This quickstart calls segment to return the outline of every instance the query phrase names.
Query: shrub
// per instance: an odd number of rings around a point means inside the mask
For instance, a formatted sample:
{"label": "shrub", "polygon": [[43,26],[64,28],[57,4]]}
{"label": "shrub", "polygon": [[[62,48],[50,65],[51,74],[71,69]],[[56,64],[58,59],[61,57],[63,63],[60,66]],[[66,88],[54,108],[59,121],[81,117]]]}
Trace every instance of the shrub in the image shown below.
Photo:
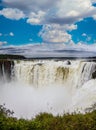
{"label": "shrub", "polygon": [[96,110],[90,111],[92,112],[87,112],[84,114],[78,113],[77,115],[76,113],[68,114],[69,113],[62,115],[64,116],[58,116],[60,115],[56,116],[56,117],[51,114],[45,113],[41,113],[34,118],[35,119],[27,120],[23,119],[19,119],[12,117],[13,113],[13,112],[8,109],[6,109],[4,105],[0,105],[0,130],[96,130]]}

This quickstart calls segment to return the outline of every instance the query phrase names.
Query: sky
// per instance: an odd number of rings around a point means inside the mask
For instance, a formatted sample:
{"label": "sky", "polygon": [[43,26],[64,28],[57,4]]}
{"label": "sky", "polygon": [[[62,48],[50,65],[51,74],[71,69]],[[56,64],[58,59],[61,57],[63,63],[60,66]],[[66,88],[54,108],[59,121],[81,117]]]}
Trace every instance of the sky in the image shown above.
{"label": "sky", "polygon": [[[34,46],[34,45],[38,48],[46,48],[45,50],[51,46],[51,48],[63,48],[67,45],[70,48],[79,46],[79,49],[82,46],[89,49],[89,45],[93,50],[96,45],[96,0],[44,0],[39,0],[41,1],[35,0],[0,0],[0,48],[5,47],[13,46],[18,47],[30,46],[30,45]],[[36,46],[39,45],[39,47]]]}

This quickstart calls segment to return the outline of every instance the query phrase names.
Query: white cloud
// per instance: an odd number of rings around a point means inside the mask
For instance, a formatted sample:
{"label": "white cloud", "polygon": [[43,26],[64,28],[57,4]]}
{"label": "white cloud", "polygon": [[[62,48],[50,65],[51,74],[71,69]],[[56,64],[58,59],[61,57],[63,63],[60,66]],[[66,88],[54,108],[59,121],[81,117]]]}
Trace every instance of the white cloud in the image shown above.
{"label": "white cloud", "polygon": [[96,3],[96,0],[91,0],[92,3]]}
{"label": "white cloud", "polygon": [[25,12],[38,12],[40,10],[48,10],[50,8],[54,7],[58,0],[39,0],[41,1],[37,0],[13,0],[15,1],[11,0],[2,0],[4,5],[9,7],[16,8],[17,8],[24,11]]}
{"label": "white cloud", "polygon": [[86,38],[86,41],[90,41],[91,39],[92,38],[85,33],[83,33],[82,36]]}
{"label": "white cloud", "polygon": [[34,40],[31,38],[28,40],[31,42]]}
{"label": "white cloud", "polygon": [[[96,8],[93,6],[92,5],[93,2],[95,2],[95,0],[58,0],[41,0],[43,1],[35,0],[17,0],[2,0],[4,5],[10,8],[16,8],[20,10],[18,11],[22,11],[21,14],[21,16],[17,19],[23,18],[25,13],[27,18],[28,18],[27,22],[32,24],[37,24],[42,23],[42,24],[46,23],[46,24],[50,23],[63,24],[71,24],[79,21],[87,17],[91,17],[96,14]],[[5,16],[7,16],[6,14]]]}
{"label": "white cloud", "polygon": [[89,37],[88,35],[86,41],[90,41],[91,39],[90,35]]}
{"label": "white cloud", "polygon": [[93,15],[93,19],[96,20],[96,15]]}
{"label": "white cloud", "polygon": [[14,33],[12,32],[9,33],[10,36],[14,36]]}
{"label": "white cloud", "polygon": [[0,46],[7,44],[7,41],[0,41]]}
{"label": "white cloud", "polygon": [[[27,23],[29,23],[33,25],[41,25],[41,24],[43,25],[43,29],[41,30],[39,34],[43,39],[43,41],[48,42],[59,43],[57,42],[63,43],[67,43],[74,44],[72,40],[72,36],[67,32],[72,30],[77,29],[77,25],[74,24],[77,22],[83,20],[83,19],[89,17],[94,17],[92,18],[96,19],[96,6],[95,8],[92,4],[96,2],[96,0],[56,0],[26,0],[28,1],[24,0],[2,0],[2,4],[7,8],[2,9],[0,12],[0,14],[6,17],[6,18],[18,20],[25,17],[27,18]],[[82,36],[84,36],[83,34]]]}
{"label": "white cloud", "polygon": [[2,36],[2,33],[0,33],[0,36]]}
{"label": "white cloud", "polygon": [[72,39],[71,35],[67,33],[67,29],[68,30],[76,29],[77,27],[78,26],[74,25],[69,26],[71,25],[67,26],[69,25],[62,26],[54,24],[52,25],[44,25],[43,28],[39,34],[43,39],[44,42],[57,43],[72,43]]}
{"label": "white cloud", "polygon": [[83,33],[82,36],[86,37],[88,35],[85,33]]}
{"label": "white cloud", "polygon": [[[59,1],[59,4],[56,6],[60,9],[57,11],[57,15],[62,18],[67,17],[65,18],[70,17],[74,17],[74,18],[79,16],[82,15],[82,11],[84,15],[85,12],[83,11],[87,11],[85,10],[89,8],[90,10],[91,4],[89,0],[83,1],[85,0],[77,0],[79,1],[75,0],[66,0],[68,1],[61,0],[61,4]],[[67,8],[64,8],[65,7]]]}
{"label": "white cloud", "polygon": [[20,10],[15,8],[14,9],[10,8],[4,8],[0,11],[0,15],[2,15],[7,18],[10,19],[14,20],[18,20],[25,17],[24,13],[22,13],[24,12]]}
{"label": "white cloud", "polygon": [[13,34],[15,33],[11,32],[7,34],[4,34],[0,33],[0,36],[6,36],[4,37],[9,36],[13,37],[15,35]]}
{"label": "white cloud", "polygon": [[31,12],[28,19],[27,18],[27,23],[34,24],[40,24],[41,22],[42,20],[43,22],[43,18],[45,14],[45,12],[41,11],[36,12],[38,13]]}
{"label": "white cloud", "polygon": [[[89,57],[96,56],[96,44],[89,45],[81,41],[77,44],[73,44],[71,47],[68,43],[67,45],[63,43],[59,44],[44,44],[46,43],[40,44],[41,43],[35,44],[24,45],[22,46],[23,45],[19,46],[3,46],[1,50],[0,48],[0,54],[16,54],[23,55],[27,57],[32,57],[30,58],[35,57],[65,57],[63,56],[68,57],[79,57],[77,56],[82,57]],[[71,52],[73,51],[74,53]]]}
{"label": "white cloud", "polygon": [[[67,24],[63,26],[64,29],[69,31],[76,30],[77,29],[77,25],[72,24],[70,25]],[[62,26],[61,27],[62,29]]]}
{"label": "white cloud", "polygon": [[86,1],[82,0],[70,0],[64,1],[66,0],[60,0],[62,1],[57,3],[59,4],[56,5],[58,10],[56,10],[55,14],[54,12],[54,17],[50,17],[49,22],[64,24],[69,23],[74,23],[74,22],[82,20],[82,19],[93,15],[94,13],[95,15],[96,10],[94,6],[92,6],[92,4],[90,0],[84,0]]}

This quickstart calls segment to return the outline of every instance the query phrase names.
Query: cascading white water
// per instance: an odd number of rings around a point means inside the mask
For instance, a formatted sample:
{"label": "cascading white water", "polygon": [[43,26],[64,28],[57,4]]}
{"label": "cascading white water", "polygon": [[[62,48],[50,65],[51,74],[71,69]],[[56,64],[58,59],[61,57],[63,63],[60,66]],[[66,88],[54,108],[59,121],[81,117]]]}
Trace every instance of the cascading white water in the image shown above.
{"label": "cascading white water", "polygon": [[[92,75],[96,70],[96,63],[94,62],[90,62],[82,60],[73,60],[69,62],[65,60],[66,61],[54,60],[36,60],[30,61],[16,60],[18,61],[14,61],[14,66],[12,66],[11,74],[12,80],[11,78],[11,82],[0,83],[0,103],[5,103],[9,109],[11,109],[15,112],[17,117],[22,117],[20,116],[27,118],[33,117],[37,114],[41,112],[50,112],[54,114],[54,115],[58,114],[62,114],[65,110],[65,112],[72,111],[76,110],[76,108],[82,109],[83,110],[93,104],[96,100],[96,80],[92,79]],[[4,71],[5,73],[5,70],[1,70]]]}
{"label": "cascading white water", "polygon": [[96,79],[92,79],[88,81],[80,88],[78,89],[77,90],[72,98],[72,103],[73,101],[72,106],[72,111],[74,111],[78,109],[80,111],[84,113],[86,108],[88,108],[92,107],[92,104],[93,106],[96,102]]}
{"label": "cascading white water", "polygon": [[4,64],[2,64],[2,76],[3,74],[2,79],[4,81],[6,81],[6,76],[4,66]]}
{"label": "cascading white water", "polygon": [[66,61],[58,61],[50,60],[52,61],[47,60],[45,61],[39,60],[35,60],[37,61],[15,61],[14,66],[14,72],[15,78],[17,81],[36,86],[36,87],[49,86],[53,84],[55,84],[67,86],[71,88],[81,87],[84,83],[92,78],[92,73],[95,71],[96,67],[96,63],[94,62],[75,61],[69,61],[72,63],[68,65]]}
{"label": "cascading white water", "polygon": [[[4,63],[2,63],[1,67],[0,80],[2,80],[2,82],[7,82],[7,75],[5,71]],[[2,73],[2,74],[1,75],[1,73]]]}

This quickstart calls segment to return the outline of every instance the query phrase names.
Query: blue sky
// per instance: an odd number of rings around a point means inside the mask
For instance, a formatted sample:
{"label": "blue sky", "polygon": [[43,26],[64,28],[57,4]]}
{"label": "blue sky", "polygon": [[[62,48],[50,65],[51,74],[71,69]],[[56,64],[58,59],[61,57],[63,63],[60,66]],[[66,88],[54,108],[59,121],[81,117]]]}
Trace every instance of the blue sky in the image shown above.
{"label": "blue sky", "polygon": [[[34,43],[40,42],[41,44],[42,40],[41,37],[38,36],[39,31],[42,29],[42,26],[39,25],[35,26],[31,25],[26,23],[26,19],[25,21],[24,19],[16,21],[7,19],[2,16],[0,18],[0,32],[2,35],[0,38],[1,41],[6,41],[9,43],[6,45],[18,45],[27,44],[31,42]],[[12,32],[14,36],[10,36],[10,32]]]}
{"label": "blue sky", "polygon": [[0,1],[0,45],[3,46],[7,46],[12,45],[16,46],[32,44],[42,44],[46,43],[51,44],[62,44],[62,43],[66,45],[81,44],[95,44],[96,42],[96,5],[95,7],[96,0],[70,0],[64,1],[66,0],[60,0],[58,3],[58,0],[45,0],[47,1],[41,0],[40,2],[37,0],[8,0],[4,0]]}

